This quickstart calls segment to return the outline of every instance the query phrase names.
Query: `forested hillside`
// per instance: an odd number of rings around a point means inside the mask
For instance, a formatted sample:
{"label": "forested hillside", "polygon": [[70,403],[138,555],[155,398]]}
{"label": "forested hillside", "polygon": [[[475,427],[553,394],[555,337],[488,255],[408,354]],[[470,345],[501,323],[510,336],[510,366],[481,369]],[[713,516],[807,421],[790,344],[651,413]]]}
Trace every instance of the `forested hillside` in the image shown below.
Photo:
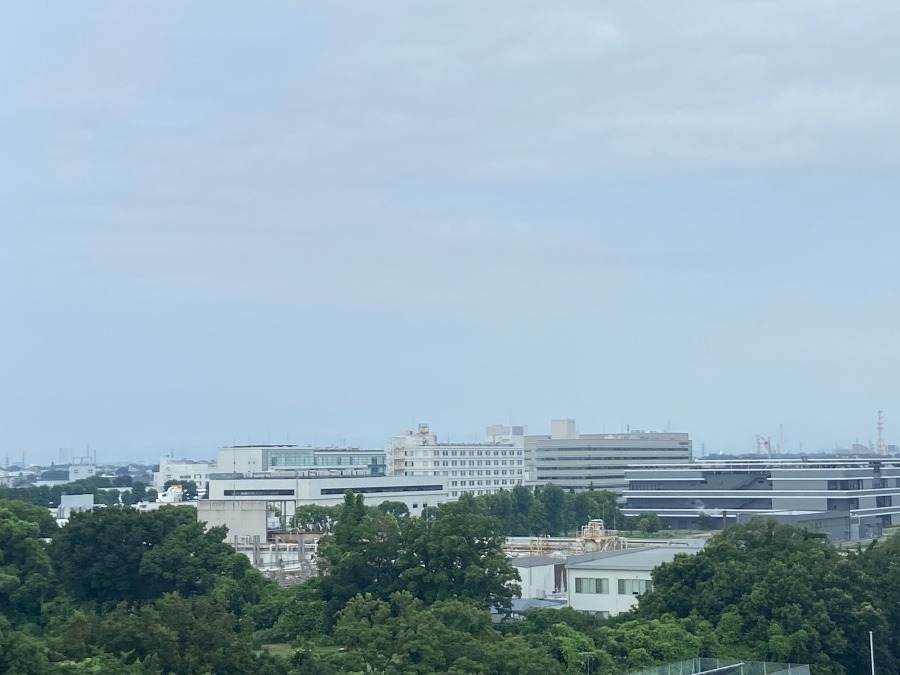
{"label": "forested hillside", "polygon": [[[874,631],[879,672],[898,672],[900,644],[893,628],[900,624],[900,540],[891,540],[845,554],[805,531],[762,520],[713,536],[706,550],[693,557],[682,556],[655,571],[655,587],[631,614],[604,621],[569,610],[533,610],[524,619],[493,626],[488,610],[508,607],[516,588],[515,572],[499,549],[504,533],[531,529],[525,518],[538,507],[518,493],[447,503],[418,520],[394,504],[372,509],[350,494],[338,509],[305,509],[297,514],[297,526],[324,526],[331,531],[320,543],[321,577],[284,590],[262,576],[224,542],[224,528],[204,529],[190,507],[169,506],[148,514],[116,506],[76,515],[60,530],[44,508],[13,499],[0,502],[0,674],[285,675],[456,673],[547,675],[584,672],[588,654],[593,673],[616,674],[654,664],[702,656],[809,662],[820,675],[866,673],[868,630]],[[573,520],[585,520],[606,507],[606,497],[563,496],[563,502],[584,506]],[[543,503],[544,515],[562,531],[570,524]]]}

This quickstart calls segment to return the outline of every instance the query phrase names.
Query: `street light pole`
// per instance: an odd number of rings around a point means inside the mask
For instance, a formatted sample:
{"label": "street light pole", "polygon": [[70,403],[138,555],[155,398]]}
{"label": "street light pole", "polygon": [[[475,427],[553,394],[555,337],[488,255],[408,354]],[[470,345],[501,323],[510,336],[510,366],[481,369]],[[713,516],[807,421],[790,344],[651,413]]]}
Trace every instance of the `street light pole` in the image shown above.
{"label": "street light pole", "polygon": [[875,670],[874,649],[873,632],[869,630],[870,646],[871,670],[871,675],[875,675]]}

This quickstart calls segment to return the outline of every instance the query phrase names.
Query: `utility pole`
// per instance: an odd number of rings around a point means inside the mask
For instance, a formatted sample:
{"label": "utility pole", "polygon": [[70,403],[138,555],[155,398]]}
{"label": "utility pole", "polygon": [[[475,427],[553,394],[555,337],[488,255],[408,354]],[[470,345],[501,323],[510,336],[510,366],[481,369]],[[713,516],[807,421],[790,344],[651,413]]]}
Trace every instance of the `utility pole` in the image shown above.
{"label": "utility pole", "polygon": [[873,632],[869,631],[870,650],[871,666],[871,675],[875,675],[876,671],[875,671],[874,648],[873,636]]}

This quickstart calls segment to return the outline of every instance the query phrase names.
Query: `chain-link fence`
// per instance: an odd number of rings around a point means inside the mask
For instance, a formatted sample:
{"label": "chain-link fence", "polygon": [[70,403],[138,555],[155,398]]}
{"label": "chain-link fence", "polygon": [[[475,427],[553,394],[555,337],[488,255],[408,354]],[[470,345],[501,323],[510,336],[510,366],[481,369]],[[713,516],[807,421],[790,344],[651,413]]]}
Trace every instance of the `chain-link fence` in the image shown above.
{"label": "chain-link fence", "polygon": [[708,658],[699,658],[688,661],[649,668],[634,672],[627,675],[699,675],[703,674],[714,675],[810,675],[810,669],[808,665],[802,665],[778,663],[746,662]]}

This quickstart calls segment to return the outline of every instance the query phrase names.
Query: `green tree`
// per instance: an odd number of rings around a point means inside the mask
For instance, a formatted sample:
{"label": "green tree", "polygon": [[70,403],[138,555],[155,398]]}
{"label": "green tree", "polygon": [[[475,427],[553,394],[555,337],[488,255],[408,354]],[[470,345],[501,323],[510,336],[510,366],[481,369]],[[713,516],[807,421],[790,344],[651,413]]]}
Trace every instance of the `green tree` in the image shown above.
{"label": "green tree", "polygon": [[183,675],[272,675],[285,672],[287,668],[272,657],[257,651],[251,639],[251,628],[210,598],[201,597],[188,600],[172,594],[134,609],[121,605],[102,617],[75,613],[57,645],[61,656],[75,662],[83,661],[104,653],[113,655],[125,664],[158,664],[159,671]]}
{"label": "green tree", "polygon": [[407,593],[396,593],[387,600],[379,600],[370,595],[353,598],[341,613],[335,631],[335,639],[347,649],[343,657],[343,672],[369,672],[395,675],[445,673],[460,675],[475,673],[506,675],[559,675],[562,671],[558,664],[543,650],[531,646],[519,637],[505,638],[493,629],[487,613],[469,604],[456,599],[437,602],[428,607]]}
{"label": "green tree", "polygon": [[392,501],[384,501],[377,505],[377,509],[386,514],[392,515],[396,518],[408,517],[410,513],[409,509],[405,503],[398,501]]}
{"label": "green tree", "polygon": [[73,514],[68,525],[54,537],[50,550],[54,568],[62,585],[77,600],[103,603],[124,601],[131,602],[153,599],[168,591],[177,591],[185,595],[203,594],[212,589],[215,579],[223,575],[223,568],[230,556],[239,555],[221,541],[225,534],[224,528],[214,528],[207,532],[196,520],[196,511],[191,507],[167,506],[149,513],[141,513],[129,508],[109,508]]}
{"label": "green tree", "polygon": [[656,513],[650,512],[643,516],[638,521],[638,528],[641,532],[650,534],[658,532],[663,528],[663,521]]}
{"label": "green tree", "polygon": [[[0,506],[0,613],[16,623],[36,623],[40,620],[41,604],[52,596],[54,588],[52,569],[45,545],[40,541],[41,525],[30,520],[23,520],[5,506]],[[30,505],[17,503],[11,508],[27,517],[31,516]]]}
{"label": "green tree", "polygon": [[308,532],[325,533],[330,532],[341,511],[341,506],[326,507],[314,504],[299,506],[290,522],[292,527],[297,527],[304,531]]}
{"label": "green tree", "polygon": [[395,562],[401,545],[400,528],[396,519],[377,510],[365,508],[362,495],[354,495],[348,490],[340,513],[331,533],[320,539],[318,547],[318,562],[323,596],[329,607],[329,616],[333,617],[351,598],[360,593],[372,593],[379,597],[386,597],[397,588],[399,573]]}
{"label": "green tree", "polygon": [[[695,617],[716,626],[716,636],[722,649],[761,660],[778,660],[812,664],[819,673],[865,672],[867,631],[888,637],[888,618],[872,594],[873,588],[859,568],[860,560],[840,555],[828,542],[804,530],[779,524],[772,520],[757,519],[746,525],[733,526],[712,538],[703,551],[694,556],[680,556],[653,572],[654,590],[641,596],[638,615],[652,619],[669,613],[679,617]],[[884,664],[890,669],[897,662],[887,649]]]}
{"label": "green tree", "polygon": [[44,538],[50,538],[59,530],[56,520],[51,512],[45,507],[34,505],[28,502],[20,500],[0,500],[0,509],[9,512],[21,520],[39,525],[38,536]]}
{"label": "green tree", "polygon": [[565,518],[566,496],[565,492],[558,486],[552,483],[548,483],[542,487],[536,498],[543,504],[546,515],[549,528],[548,534],[555,536],[562,534],[565,528]]}
{"label": "green tree", "polygon": [[470,499],[440,505],[435,520],[427,524],[416,518],[404,526],[404,549],[399,558],[400,578],[404,587],[416,597],[430,603],[451,598],[468,598],[485,608],[494,607],[509,610],[512,596],[518,593],[518,575],[501,549],[505,539],[500,532],[499,521],[478,512]]}

